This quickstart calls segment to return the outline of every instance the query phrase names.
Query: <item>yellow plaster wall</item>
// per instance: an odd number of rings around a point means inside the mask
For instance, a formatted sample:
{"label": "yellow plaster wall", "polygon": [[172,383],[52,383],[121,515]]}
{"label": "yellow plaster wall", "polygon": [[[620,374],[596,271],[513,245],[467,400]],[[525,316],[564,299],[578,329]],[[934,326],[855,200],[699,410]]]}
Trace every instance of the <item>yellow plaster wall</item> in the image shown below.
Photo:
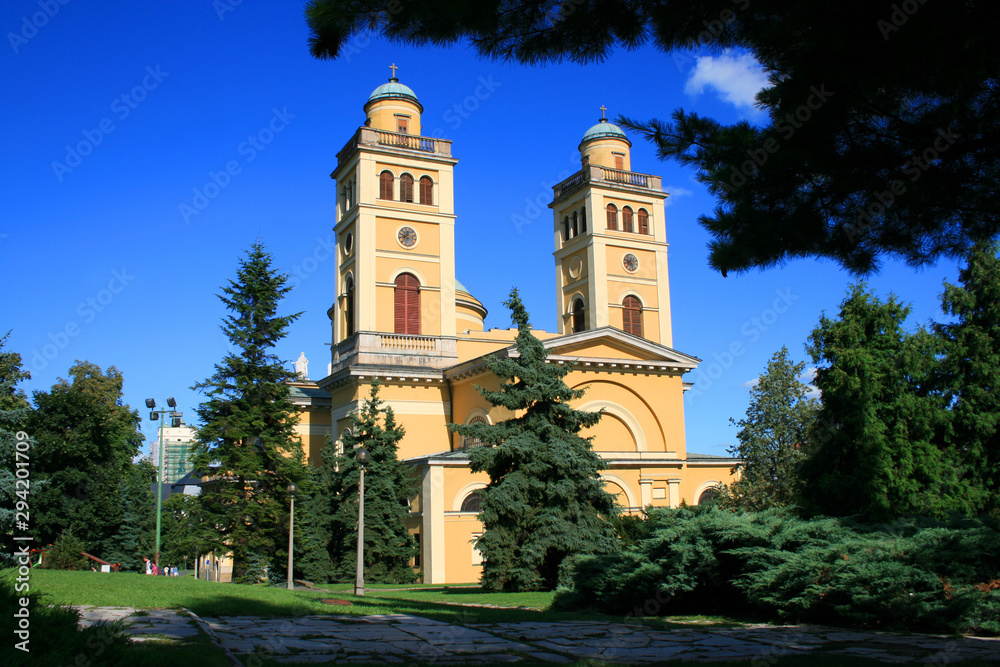
{"label": "yellow plaster wall", "polygon": [[591,164],[615,168],[614,153],[624,153],[624,171],[631,171],[630,146],[627,141],[610,137],[603,137],[580,144],[581,157],[589,157]]}
{"label": "yellow plaster wall", "polygon": [[409,115],[409,134],[420,135],[421,131],[421,114],[418,106],[410,101],[403,99],[384,99],[366,105],[365,110],[373,128],[393,132],[397,132],[397,125],[395,114]]}

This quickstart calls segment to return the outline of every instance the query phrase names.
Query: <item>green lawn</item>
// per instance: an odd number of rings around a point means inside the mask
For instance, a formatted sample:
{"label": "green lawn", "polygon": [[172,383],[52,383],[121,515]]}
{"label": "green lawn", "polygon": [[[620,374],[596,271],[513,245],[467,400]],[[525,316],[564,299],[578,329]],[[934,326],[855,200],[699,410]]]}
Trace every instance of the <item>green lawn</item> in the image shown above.
{"label": "green lawn", "polygon": [[[596,620],[620,620],[622,618],[563,612],[545,611],[551,602],[554,593],[487,593],[476,587],[409,587],[402,590],[367,588],[365,598],[356,597],[341,585],[328,587],[330,592],[289,590],[271,586],[209,583],[188,577],[154,577],[133,573],[108,573],[34,570],[32,574],[32,588],[45,594],[51,603],[62,605],[128,606],[142,609],[185,607],[202,616],[252,615],[269,617],[320,614],[346,614],[357,615],[399,613],[412,614],[449,622],[463,623],[585,619]],[[331,606],[319,601],[325,597],[351,601],[351,606]],[[498,608],[465,605],[491,605]]]}

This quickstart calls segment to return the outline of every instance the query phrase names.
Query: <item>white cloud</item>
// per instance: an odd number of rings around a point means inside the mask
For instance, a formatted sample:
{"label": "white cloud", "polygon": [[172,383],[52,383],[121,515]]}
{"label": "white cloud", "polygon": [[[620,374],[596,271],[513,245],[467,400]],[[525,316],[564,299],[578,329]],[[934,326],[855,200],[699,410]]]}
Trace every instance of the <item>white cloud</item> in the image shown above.
{"label": "white cloud", "polygon": [[759,378],[754,378],[756,379],[749,380],[742,383],[742,386],[746,388],[752,388],[758,385],[760,380]]}
{"label": "white cloud", "polygon": [[754,109],[754,97],[759,90],[767,86],[768,82],[760,64],[749,54],[736,55],[727,53],[717,56],[698,56],[696,64],[690,74],[685,86],[685,92],[690,95],[698,95],[704,92],[706,88],[714,88],[723,100],[732,104],[738,108]]}
{"label": "white cloud", "polygon": [[679,197],[690,196],[694,194],[691,190],[680,186],[668,186],[663,189],[669,194],[664,203],[665,207],[671,205],[674,199]]}

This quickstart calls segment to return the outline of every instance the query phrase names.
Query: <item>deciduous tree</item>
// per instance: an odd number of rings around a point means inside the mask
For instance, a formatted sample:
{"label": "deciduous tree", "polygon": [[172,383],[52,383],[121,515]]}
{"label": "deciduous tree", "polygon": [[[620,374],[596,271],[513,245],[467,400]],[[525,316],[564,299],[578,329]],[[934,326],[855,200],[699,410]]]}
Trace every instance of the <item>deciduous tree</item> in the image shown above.
{"label": "deciduous tree", "polygon": [[818,402],[807,397],[810,387],[799,379],[804,372],[805,362],[792,363],[785,346],[770,359],[766,370],[751,389],[750,402],[745,418],[731,422],[741,428],[737,435],[738,444],[730,448],[729,453],[741,460],[732,470],[739,476],[715,502],[754,511],[793,504],[795,500],[799,465],[818,407]]}

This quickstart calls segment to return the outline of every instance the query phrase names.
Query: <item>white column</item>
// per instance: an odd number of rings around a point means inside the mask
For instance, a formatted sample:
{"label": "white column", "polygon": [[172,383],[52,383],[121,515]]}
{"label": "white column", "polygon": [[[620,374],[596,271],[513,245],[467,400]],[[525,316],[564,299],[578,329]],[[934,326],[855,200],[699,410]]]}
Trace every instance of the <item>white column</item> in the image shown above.
{"label": "white column", "polygon": [[680,504],[680,493],[679,489],[681,480],[680,478],[667,479],[669,506],[671,508],[677,508]]}

